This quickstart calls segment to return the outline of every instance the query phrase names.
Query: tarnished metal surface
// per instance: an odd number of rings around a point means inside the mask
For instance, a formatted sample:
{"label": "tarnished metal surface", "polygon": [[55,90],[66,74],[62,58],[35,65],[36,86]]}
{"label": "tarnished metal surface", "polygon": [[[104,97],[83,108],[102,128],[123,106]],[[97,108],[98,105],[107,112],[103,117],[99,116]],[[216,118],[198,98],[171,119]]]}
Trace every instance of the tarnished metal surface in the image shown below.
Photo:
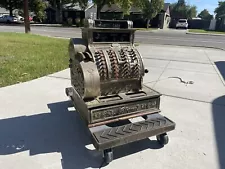
{"label": "tarnished metal surface", "polygon": [[[167,118],[160,115],[160,98],[161,94],[143,84],[143,80],[144,74],[149,72],[145,68],[140,54],[134,45],[134,39],[135,31],[133,28],[133,23],[129,21],[124,21],[93,20],[89,19],[85,21],[85,26],[82,30],[82,39],[71,38],[69,45],[69,50],[70,56],[69,63],[71,78],[71,83],[72,87],[66,88],[66,94],[71,98],[75,108],[88,127],[91,134],[94,146],[98,150],[102,150],[106,149],[111,150],[111,148],[150,137],[156,135],[164,134],[160,136],[162,144],[168,141],[163,137],[165,133],[175,129],[175,123]],[[143,121],[134,123],[120,124],[119,123],[124,123],[130,119],[136,117],[143,117]],[[103,151],[111,153],[110,151]]]}
{"label": "tarnished metal surface", "polygon": [[115,122],[119,122],[120,121],[129,119],[137,117],[144,116],[151,114],[158,113],[160,112],[160,110],[156,108],[152,108],[145,111],[137,112],[135,112],[135,114],[128,115],[116,118],[113,118],[113,119],[100,122],[91,124],[88,125],[89,128],[98,126],[107,124]]}
{"label": "tarnished metal surface", "polygon": [[[82,29],[82,40],[78,41],[71,38],[69,47],[70,59],[71,81],[72,86],[77,90],[82,99],[93,99],[99,96],[106,96],[123,92],[138,91],[142,88],[142,80],[145,72],[141,56],[133,44],[134,32],[136,32],[132,29],[132,22],[128,21],[119,21],[111,22],[113,21],[92,20],[88,19],[85,24],[85,28]],[[114,26],[114,28],[105,28],[109,26]]]}
{"label": "tarnished metal surface", "polygon": [[[169,119],[158,114],[158,117],[148,119],[134,123],[130,123],[118,126],[112,127],[106,126],[101,126],[101,128],[98,127],[90,129],[92,133],[93,137],[93,143],[97,150],[101,150],[118,146],[143,139],[156,135],[157,135],[168,132],[175,129],[175,123]],[[148,116],[151,117],[151,115]]]}
{"label": "tarnished metal surface", "polygon": [[147,86],[143,85],[143,89],[137,93],[121,93],[116,95],[105,97],[100,96],[95,99],[84,102],[79,95],[77,90],[72,87],[67,89],[67,93],[73,100],[74,105],[76,109],[81,115],[83,119],[84,119],[88,126],[95,126],[112,122],[137,116],[160,112],[159,108],[160,100],[160,94],[152,89],[148,88]]}
{"label": "tarnished metal surface", "polygon": [[137,113],[141,111],[147,111],[152,109],[156,109],[159,102],[159,99],[157,98],[153,98],[151,99],[138,101],[138,99],[136,102],[132,102],[124,104],[116,105],[108,107],[98,108],[100,109],[95,109],[92,111],[91,112],[91,121],[95,123],[103,120],[108,120],[116,117],[120,117],[125,115],[127,116],[133,114],[134,112]]}

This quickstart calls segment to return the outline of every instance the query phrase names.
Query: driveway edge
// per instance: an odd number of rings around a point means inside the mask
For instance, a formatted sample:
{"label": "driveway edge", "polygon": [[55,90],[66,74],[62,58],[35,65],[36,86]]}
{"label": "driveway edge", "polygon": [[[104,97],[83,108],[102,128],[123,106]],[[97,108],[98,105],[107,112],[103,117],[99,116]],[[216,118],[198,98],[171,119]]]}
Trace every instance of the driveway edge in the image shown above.
{"label": "driveway edge", "polygon": [[190,32],[186,32],[186,34],[197,35],[201,35],[214,36],[225,36],[225,34],[221,34],[209,33],[200,33]]}
{"label": "driveway edge", "polygon": [[203,48],[207,48],[212,49],[225,51],[225,48],[215,47],[211,46],[207,46],[201,45],[203,46],[199,45],[185,45],[179,44],[175,45],[171,44],[162,44],[148,43],[136,42],[136,43],[148,45],[164,46],[175,46],[180,47],[178,46],[183,47],[190,47]]}

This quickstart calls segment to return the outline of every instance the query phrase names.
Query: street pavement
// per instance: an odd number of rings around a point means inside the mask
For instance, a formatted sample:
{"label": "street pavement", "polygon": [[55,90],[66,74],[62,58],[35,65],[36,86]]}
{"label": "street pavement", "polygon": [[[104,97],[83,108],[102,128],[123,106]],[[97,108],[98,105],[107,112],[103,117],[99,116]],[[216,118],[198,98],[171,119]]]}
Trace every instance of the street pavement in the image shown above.
{"label": "street pavement", "polygon": [[[150,32],[146,31],[137,31],[136,35],[135,36],[135,40],[136,42],[146,44],[146,43],[150,44],[169,45],[195,46],[211,47],[223,49],[225,50],[225,36],[216,36],[200,35],[196,35],[186,34],[186,30],[177,30],[170,29],[166,30],[158,30]],[[35,26],[31,26],[31,32],[35,34],[37,34],[58,37],[63,37],[67,38],[76,37],[81,37],[81,32],[79,28],[69,28],[55,27]],[[20,26],[6,26],[0,25],[0,32],[24,32],[24,27]]]}
{"label": "street pavement", "polygon": [[[225,51],[212,49],[141,44],[138,48],[143,57],[145,67],[150,71],[144,78],[144,83],[163,94],[161,101],[161,113],[171,119],[176,123],[176,129],[168,134],[170,139],[169,144],[162,148],[158,144],[155,137],[119,147],[114,150],[114,161],[103,168],[108,169],[144,169],[148,168],[155,169],[225,169],[225,136],[224,131],[225,125],[224,121],[225,117],[225,88],[224,84],[225,70]],[[1,168],[8,169],[12,169],[16,168],[23,169],[71,169],[100,168],[102,161],[100,152],[95,151],[88,136],[87,131],[79,116],[72,107],[67,107],[71,104],[65,93],[65,88],[70,86],[70,81],[69,70],[68,69],[37,79],[23,83],[6,87],[0,88],[0,157]],[[190,84],[185,84],[189,81],[193,82]]]}

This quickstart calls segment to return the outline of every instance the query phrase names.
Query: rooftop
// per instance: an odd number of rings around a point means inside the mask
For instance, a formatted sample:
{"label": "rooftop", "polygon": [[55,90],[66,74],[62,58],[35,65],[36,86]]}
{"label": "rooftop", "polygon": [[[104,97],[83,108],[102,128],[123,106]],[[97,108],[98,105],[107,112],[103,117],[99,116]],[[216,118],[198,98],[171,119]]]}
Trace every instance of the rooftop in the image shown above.
{"label": "rooftop", "polygon": [[[117,5],[115,4],[111,4],[113,5],[104,5],[102,9],[101,8],[101,12],[123,12],[121,8]],[[142,11],[138,8],[136,7],[131,7],[130,12],[134,13],[138,13]],[[169,7],[170,3],[164,3],[163,11],[164,11],[166,12]]]}
{"label": "rooftop", "polygon": [[4,8],[0,7],[0,14],[10,13],[9,12],[9,11]]}

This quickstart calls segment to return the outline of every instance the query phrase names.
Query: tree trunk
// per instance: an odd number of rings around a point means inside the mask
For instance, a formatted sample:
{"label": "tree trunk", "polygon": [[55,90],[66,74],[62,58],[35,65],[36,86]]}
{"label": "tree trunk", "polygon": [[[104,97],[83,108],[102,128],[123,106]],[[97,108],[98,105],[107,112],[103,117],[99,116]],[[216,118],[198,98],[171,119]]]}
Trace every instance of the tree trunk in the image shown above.
{"label": "tree trunk", "polygon": [[59,11],[57,7],[56,10],[56,23],[59,23]]}
{"label": "tree trunk", "polygon": [[58,0],[56,6],[56,22],[58,23],[62,23],[62,5],[61,0]]}
{"label": "tree trunk", "polygon": [[97,19],[100,19],[100,16],[101,10],[106,3],[106,0],[103,0],[102,3],[98,4],[97,5]]}
{"label": "tree trunk", "polygon": [[147,26],[146,24],[147,30],[149,28],[150,20],[151,19],[147,19]]}
{"label": "tree trunk", "polygon": [[10,16],[14,15],[13,14],[13,9],[12,7],[13,3],[12,5],[12,0],[9,0],[9,6]]}
{"label": "tree trunk", "polygon": [[63,19],[61,18],[63,17],[62,14],[63,16],[62,11],[63,5],[61,1],[61,0],[60,1],[59,7],[60,5],[59,14],[59,21],[61,24]]}
{"label": "tree trunk", "polygon": [[10,16],[13,16],[13,9],[8,10],[10,11]]}
{"label": "tree trunk", "polygon": [[97,19],[100,19],[100,14],[102,7],[101,6],[97,6]]}

